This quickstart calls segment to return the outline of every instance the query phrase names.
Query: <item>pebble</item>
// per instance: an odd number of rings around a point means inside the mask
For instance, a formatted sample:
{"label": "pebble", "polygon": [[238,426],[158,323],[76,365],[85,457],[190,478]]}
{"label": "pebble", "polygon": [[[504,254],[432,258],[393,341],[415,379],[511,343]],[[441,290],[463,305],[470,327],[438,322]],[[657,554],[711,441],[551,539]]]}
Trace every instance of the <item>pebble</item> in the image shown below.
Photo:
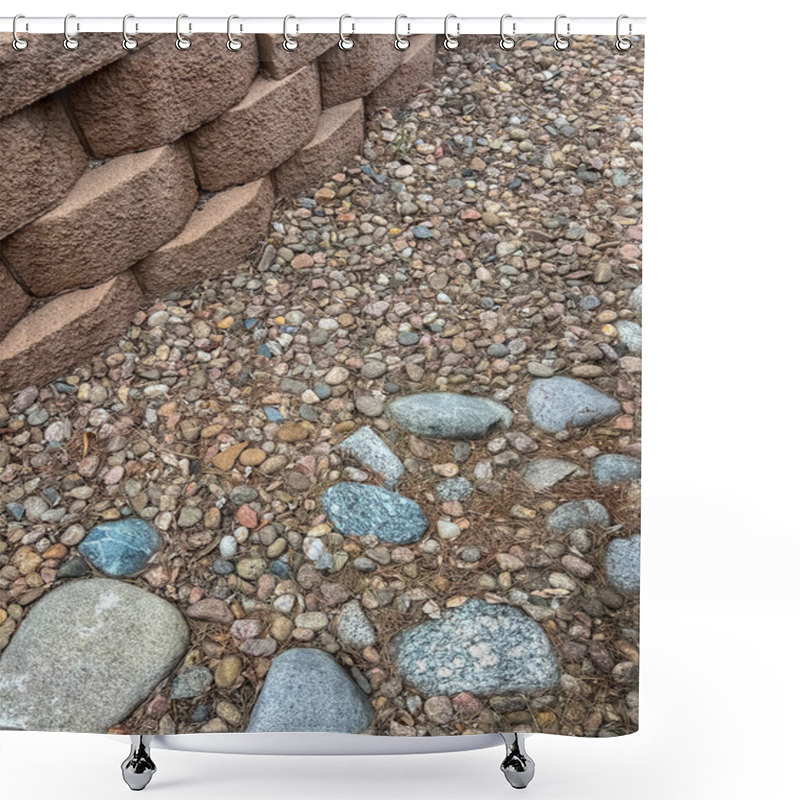
{"label": "pebble", "polygon": [[619,591],[631,594],[638,594],[640,585],[640,548],[641,536],[637,534],[626,538],[615,538],[610,541],[606,551],[605,564],[606,575],[612,586]]}
{"label": "pebble", "polygon": [[213,680],[213,676],[209,669],[202,666],[198,666],[184,670],[176,675],[172,682],[170,690],[170,700],[180,700],[197,697],[203,694]]}
{"label": "pebble", "polygon": [[496,430],[508,428],[513,420],[512,412],[500,403],[490,399],[442,392],[421,394],[398,398],[389,403],[389,413],[402,428],[417,435],[440,439],[462,439],[471,440],[483,438]]}
{"label": "pebble", "polygon": [[364,466],[381,475],[387,488],[393,488],[402,477],[405,471],[402,463],[381,438],[370,426],[364,426],[348,437],[339,444],[339,449],[353,456]]}
{"label": "pebble", "polygon": [[610,526],[610,518],[607,510],[603,504],[596,500],[588,499],[565,502],[548,516],[547,526],[556,533],[568,533],[578,528],[586,528],[594,526],[605,527]]}
{"label": "pebble", "polygon": [[602,454],[594,458],[591,463],[592,476],[599,485],[608,485],[641,479],[641,464],[638,459],[622,454]]}
{"label": "pebble", "polygon": [[532,461],[523,471],[522,476],[526,484],[535,491],[545,491],[551,488],[566,478],[580,472],[580,466],[574,462],[558,458],[543,458]]}
{"label": "pebble", "polygon": [[341,607],[337,623],[337,637],[344,648],[359,651],[375,644],[377,640],[375,629],[365,613],[358,600],[351,600]]}

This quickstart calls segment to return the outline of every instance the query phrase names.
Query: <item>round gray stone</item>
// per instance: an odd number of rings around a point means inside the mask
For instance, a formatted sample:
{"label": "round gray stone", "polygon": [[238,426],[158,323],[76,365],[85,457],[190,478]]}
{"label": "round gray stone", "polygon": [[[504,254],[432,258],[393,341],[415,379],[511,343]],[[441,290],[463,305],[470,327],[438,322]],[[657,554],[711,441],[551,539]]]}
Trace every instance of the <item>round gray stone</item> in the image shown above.
{"label": "round gray stone", "polygon": [[482,438],[496,430],[509,428],[513,420],[513,413],[506,406],[491,399],[443,392],[435,392],[407,396],[395,399],[389,405],[389,413],[401,427],[415,434],[440,439],[471,440]]}
{"label": "round gray stone", "polygon": [[579,380],[561,376],[535,380],[529,390],[527,398],[527,410],[530,418],[536,426],[545,431],[555,433],[570,426],[585,427],[608,419],[620,413],[621,407],[617,401]]}
{"label": "round gray stone", "polygon": [[586,499],[587,500],[570,501],[561,505],[552,512],[548,519],[548,528],[557,533],[567,533],[578,528],[586,528],[594,526],[607,527],[610,523],[610,518],[607,510],[603,504],[596,500]]}
{"label": "round gray stone", "polygon": [[596,482],[601,485],[607,485],[634,480],[638,480],[641,476],[641,462],[636,458],[622,454],[604,454],[596,457],[592,460],[591,467],[593,476]]}
{"label": "round gray stone", "polygon": [[372,709],[367,697],[356,685],[333,657],[323,651],[309,648],[298,648],[286,651],[274,658],[250,718],[247,732],[300,732],[304,731],[358,733],[368,727],[372,718]]}
{"label": "round gray stone", "polygon": [[640,548],[641,536],[637,534],[626,538],[615,538],[609,544],[606,552],[605,565],[607,577],[614,588],[627,593],[638,594],[640,586]]}
{"label": "round gray stone", "polygon": [[198,666],[187,669],[179,673],[173,680],[171,687],[170,696],[172,700],[176,700],[196,697],[202,694],[205,690],[213,681],[213,676],[210,670],[203,666]]}
{"label": "round gray stone", "polygon": [[130,583],[102,578],[73,581],[51,590],[32,607],[0,658],[0,728],[84,732],[106,732],[109,727],[125,719],[170,672],[185,652],[189,643],[189,629],[180,611],[164,600]]}

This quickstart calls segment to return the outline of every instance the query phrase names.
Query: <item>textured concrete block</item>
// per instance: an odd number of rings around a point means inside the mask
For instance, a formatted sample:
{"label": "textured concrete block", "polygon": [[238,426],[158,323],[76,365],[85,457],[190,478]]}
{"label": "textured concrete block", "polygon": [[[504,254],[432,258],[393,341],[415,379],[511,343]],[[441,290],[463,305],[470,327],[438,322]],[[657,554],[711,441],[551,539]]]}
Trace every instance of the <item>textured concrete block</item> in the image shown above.
{"label": "textured concrete block", "polygon": [[86,155],[61,104],[56,99],[46,99],[0,120],[0,149],[6,169],[13,172],[13,179],[0,181],[0,238],[3,238],[60,202],[86,169],[87,163]]}
{"label": "textured concrete block", "polygon": [[323,108],[329,108],[369,94],[385,80],[402,63],[404,52],[394,48],[394,37],[389,35],[354,36],[355,45],[351,50],[343,51],[338,48],[329,52],[319,62]]}
{"label": "textured concrete block", "polygon": [[147,297],[162,296],[178,288],[190,286],[239,265],[250,251],[257,247],[267,231],[274,203],[272,180],[268,177],[261,180],[226,190],[215,195],[191,215],[186,226],[178,236],[147,257],[134,268],[134,274]]}
{"label": "textured concrete block", "polygon": [[131,272],[126,272],[98,286],[61,295],[22,319],[0,343],[0,390],[13,391],[32,384],[40,384],[65,374],[68,370],[87,359],[123,333],[141,301],[141,292]]}
{"label": "textured concrete block", "polygon": [[237,103],[245,96],[258,70],[258,50],[254,36],[241,37],[245,45],[238,51],[230,52],[217,34],[196,34],[191,37],[192,44],[188,50],[180,51],[175,47],[173,36],[163,38],[93,74],[71,87],[68,95],[74,117],[93,156],[102,158],[155,147],[172,142],[210,120]]}
{"label": "textured concrete block", "polygon": [[315,66],[309,65],[280,80],[257,78],[242,101],[213,121],[193,133],[188,140],[199,184],[204,189],[212,191],[255,180],[267,174],[310,141],[314,135],[320,114],[319,85]]}
{"label": "textured concrete block", "polygon": [[0,252],[20,283],[34,296],[43,297],[72,289],[94,285],[126,270],[174,236],[183,228],[198,198],[191,163],[186,147],[179,143],[139,153],[119,157],[85,173],[60,205],[10,236],[0,244]]}
{"label": "textured concrete block", "polygon": [[299,69],[308,63],[318,58],[332,47],[337,46],[339,39],[338,34],[301,34],[298,39],[299,47],[293,51],[286,51],[283,46],[284,38],[282,34],[259,34],[257,38],[262,62],[262,71],[274,79],[280,79]]}
{"label": "textured concrete block", "polygon": [[366,101],[366,108],[368,113],[382,107],[393,107],[401,104],[413,96],[420,86],[432,79],[434,70],[436,43],[436,35],[420,35],[410,37],[410,45],[397,69],[370,94]]}
{"label": "textured concrete block", "polygon": [[0,340],[11,329],[24,314],[30,302],[30,298],[2,263],[0,263]]}
{"label": "textured concrete block", "polygon": [[364,116],[363,101],[359,99],[326,110],[321,114],[319,125],[312,141],[275,171],[277,196],[288,197],[327,179],[346,165],[362,148],[364,136]]}
{"label": "textured concrete block", "polygon": [[[121,46],[119,33],[88,33],[79,35],[79,48],[75,51],[67,51],[63,46],[63,37],[50,34],[22,34],[29,44],[26,50],[18,51],[12,47],[12,34],[0,32],[0,117],[10,114],[70,84],[112,62],[126,57],[126,53]],[[142,47],[153,39],[151,35],[137,37]]]}

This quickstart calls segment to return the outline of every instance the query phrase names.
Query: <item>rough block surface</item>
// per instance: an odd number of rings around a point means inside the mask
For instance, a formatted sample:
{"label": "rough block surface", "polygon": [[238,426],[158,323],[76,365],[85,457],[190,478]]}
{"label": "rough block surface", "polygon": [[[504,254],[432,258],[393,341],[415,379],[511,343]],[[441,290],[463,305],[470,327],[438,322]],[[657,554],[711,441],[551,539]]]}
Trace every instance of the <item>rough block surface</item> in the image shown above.
{"label": "rough block surface", "polygon": [[419,87],[432,79],[434,70],[436,42],[436,35],[419,35],[410,37],[410,46],[405,52],[401,63],[369,96],[366,101],[367,112],[371,112],[377,108],[397,106],[412,97]]}
{"label": "rough block surface", "polygon": [[286,51],[283,46],[284,38],[282,34],[259,34],[257,38],[262,62],[262,69],[264,73],[276,79],[281,79],[319,57],[332,47],[337,46],[339,39],[338,34],[301,34],[298,40],[300,45],[293,51]]}
{"label": "rough block surface", "polygon": [[12,276],[4,265],[0,262],[0,340],[9,331],[24,314],[30,302],[30,298]]}

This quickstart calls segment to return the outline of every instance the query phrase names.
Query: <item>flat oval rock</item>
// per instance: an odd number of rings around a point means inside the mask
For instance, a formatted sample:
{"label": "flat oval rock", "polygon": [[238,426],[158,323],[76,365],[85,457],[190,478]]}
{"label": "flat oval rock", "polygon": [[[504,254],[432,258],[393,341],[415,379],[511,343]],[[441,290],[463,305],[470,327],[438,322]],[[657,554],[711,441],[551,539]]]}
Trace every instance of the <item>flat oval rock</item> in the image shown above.
{"label": "flat oval rock", "polygon": [[409,544],[418,541],[428,527],[428,520],[419,506],[413,501],[399,494],[372,485],[349,482],[341,482],[324,491],[322,500],[324,510],[338,532],[347,535],[363,536],[372,534],[393,544]]}
{"label": "flat oval rock", "polygon": [[569,426],[584,427],[609,419],[621,413],[621,406],[617,401],[585,383],[576,379],[560,376],[535,380],[532,384],[527,395],[527,409],[529,417],[537,427],[547,432],[554,433],[565,429]]}
{"label": "flat oval rock", "polygon": [[417,435],[440,439],[463,440],[474,440],[482,438],[497,430],[509,428],[513,420],[513,412],[499,402],[486,398],[442,392],[435,392],[407,396],[395,399],[389,405],[389,413],[402,428]]}
{"label": "flat oval rock", "polygon": [[52,590],[33,605],[0,658],[0,728],[43,731],[106,732],[109,727],[124,720],[170,672],[189,646],[189,629],[180,611],[168,602],[132,584],[103,577],[69,582]]}

